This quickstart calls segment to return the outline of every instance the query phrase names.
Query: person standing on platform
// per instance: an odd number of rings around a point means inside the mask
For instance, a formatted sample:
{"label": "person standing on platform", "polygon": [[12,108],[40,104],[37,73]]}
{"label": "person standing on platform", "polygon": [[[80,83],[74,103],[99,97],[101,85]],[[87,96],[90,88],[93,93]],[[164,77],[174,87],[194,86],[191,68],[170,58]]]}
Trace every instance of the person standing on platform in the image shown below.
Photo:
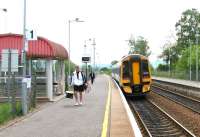
{"label": "person standing on platform", "polygon": [[84,104],[83,103],[83,94],[82,94],[84,90],[85,78],[85,77],[82,71],[80,71],[79,66],[76,66],[72,76],[72,84],[74,88],[75,105],[75,106],[80,105]]}
{"label": "person standing on platform", "polygon": [[89,76],[91,80],[91,84],[93,84],[95,78],[95,74],[92,70],[90,74],[89,75]]}

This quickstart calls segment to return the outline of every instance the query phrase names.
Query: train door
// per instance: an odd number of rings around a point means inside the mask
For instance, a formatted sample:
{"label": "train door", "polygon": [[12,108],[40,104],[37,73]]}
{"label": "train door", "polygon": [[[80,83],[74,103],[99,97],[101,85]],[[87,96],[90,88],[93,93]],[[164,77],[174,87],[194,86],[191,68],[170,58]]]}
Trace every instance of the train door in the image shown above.
{"label": "train door", "polygon": [[143,60],[141,64],[143,65],[141,65],[142,71],[142,76],[145,78],[149,78],[150,76],[149,68],[148,63],[148,61],[147,60]]}
{"label": "train door", "polygon": [[124,61],[122,64],[122,74],[121,75],[122,79],[122,83],[130,83],[130,79],[129,72],[130,68],[129,70],[129,62],[128,61]]}
{"label": "train door", "polygon": [[133,72],[131,73],[133,73],[132,78],[133,76],[133,84],[135,85],[139,85],[140,83],[140,63],[138,62],[133,62],[132,64],[132,68]]}
{"label": "train door", "polygon": [[122,72],[121,75],[122,81],[121,81],[123,89],[125,93],[131,93],[132,91],[130,85],[131,78],[130,75],[130,67],[128,59],[126,62],[125,60],[122,64],[121,71]]}

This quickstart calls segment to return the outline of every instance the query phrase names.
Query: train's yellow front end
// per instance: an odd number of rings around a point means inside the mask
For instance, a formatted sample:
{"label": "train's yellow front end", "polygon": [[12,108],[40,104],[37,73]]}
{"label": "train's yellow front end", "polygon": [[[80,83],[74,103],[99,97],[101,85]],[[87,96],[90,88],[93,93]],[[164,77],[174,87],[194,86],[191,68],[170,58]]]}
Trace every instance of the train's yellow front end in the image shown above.
{"label": "train's yellow front end", "polygon": [[121,66],[121,77],[120,81],[122,88],[123,86],[124,93],[128,96],[137,96],[144,95],[148,92],[150,91],[151,81],[151,77],[150,73],[149,64],[147,58],[143,56],[137,55],[133,55],[135,56],[130,56],[123,60]]}

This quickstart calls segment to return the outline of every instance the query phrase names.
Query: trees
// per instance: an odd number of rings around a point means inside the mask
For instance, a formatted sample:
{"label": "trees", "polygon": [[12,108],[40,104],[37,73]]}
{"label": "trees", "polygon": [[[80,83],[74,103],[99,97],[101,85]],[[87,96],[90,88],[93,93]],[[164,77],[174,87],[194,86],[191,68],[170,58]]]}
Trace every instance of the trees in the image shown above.
{"label": "trees", "polygon": [[[69,70],[69,60],[66,60],[64,64],[65,64],[65,74],[67,74],[68,76]],[[70,74],[72,74],[75,69],[75,65],[76,66],[71,60],[70,63]]]}
{"label": "trees", "polygon": [[[186,68],[189,68],[189,63],[188,61],[190,53],[190,49],[188,48],[182,51],[182,56],[178,61],[176,67],[177,70],[179,71],[190,70]],[[196,45],[193,45],[191,48],[191,67],[192,71],[194,71],[196,66],[196,56],[195,58]],[[200,60],[198,60],[199,63],[198,64],[200,68]],[[200,47],[197,48],[199,48],[198,51],[200,51]]]}
{"label": "trees", "polygon": [[[166,43],[161,55],[159,57],[163,58],[167,65],[168,63],[169,71],[172,67],[176,73],[182,72],[181,75],[187,75],[187,79],[189,75],[190,72],[190,78],[191,80],[191,75],[193,75],[198,74],[198,70],[197,63],[199,67],[199,59],[197,59],[197,55],[199,55],[199,51],[200,47],[199,48],[200,37],[196,37],[196,36],[200,31],[200,13],[195,9],[188,9],[182,13],[181,18],[176,22],[175,26],[177,39],[175,43],[171,45],[171,42]],[[163,66],[160,66],[160,69],[163,69]],[[198,41],[198,46],[196,45],[197,43]],[[197,78],[199,76],[196,76],[196,80]],[[196,73],[195,71],[196,68]]]}
{"label": "trees", "polygon": [[164,47],[163,45],[163,50],[160,56],[159,57],[163,59],[164,62],[166,62],[166,64],[170,64],[170,68],[168,67],[169,70],[171,67],[171,69],[175,68],[175,65],[178,60],[179,57],[178,54],[176,43],[165,43]]}
{"label": "trees", "polygon": [[[188,50],[188,48],[191,44],[191,46],[195,44],[196,38],[195,36],[198,31],[200,32],[200,27],[199,29],[198,25],[200,22],[200,13],[195,9],[189,9],[183,12],[181,17],[175,25],[176,33],[178,39],[177,39],[176,43],[172,44],[169,42],[164,45],[162,53],[159,57],[163,58],[163,60],[167,63],[169,63],[176,64],[179,59],[181,59],[185,52],[183,51]],[[200,39],[199,40],[200,42]]]}
{"label": "trees", "polygon": [[189,47],[189,39],[191,45],[194,45],[196,39],[195,35],[197,31],[197,29],[200,33],[200,28],[198,28],[198,24],[200,23],[200,13],[195,9],[188,9],[182,13],[182,15],[180,19],[175,25],[177,33],[176,34],[178,38],[177,43],[177,50],[179,55],[181,55],[182,51],[188,47]]}
{"label": "trees", "polygon": [[118,61],[117,60],[113,60],[111,63],[112,66],[118,63]]}
{"label": "trees", "polygon": [[100,69],[101,73],[105,73],[106,74],[111,75],[111,69],[107,68],[108,67],[104,67]]}
{"label": "trees", "polygon": [[135,38],[131,37],[129,40],[128,44],[130,48],[129,53],[130,54],[141,54],[148,57],[151,54],[150,49],[148,45],[148,41],[143,38],[145,37],[139,36],[135,42]]}

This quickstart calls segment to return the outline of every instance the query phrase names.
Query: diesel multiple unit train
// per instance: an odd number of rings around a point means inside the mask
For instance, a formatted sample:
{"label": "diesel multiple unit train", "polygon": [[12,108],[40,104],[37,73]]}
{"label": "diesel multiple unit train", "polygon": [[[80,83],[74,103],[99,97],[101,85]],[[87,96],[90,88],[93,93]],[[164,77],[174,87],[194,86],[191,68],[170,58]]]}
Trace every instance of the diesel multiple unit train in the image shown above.
{"label": "diesel multiple unit train", "polygon": [[151,79],[151,77],[149,65],[148,58],[142,55],[136,54],[131,54],[122,58],[121,61],[116,64],[112,67],[112,76],[118,83],[123,90],[124,94],[128,96],[140,96],[144,95],[148,92],[150,91]]}

